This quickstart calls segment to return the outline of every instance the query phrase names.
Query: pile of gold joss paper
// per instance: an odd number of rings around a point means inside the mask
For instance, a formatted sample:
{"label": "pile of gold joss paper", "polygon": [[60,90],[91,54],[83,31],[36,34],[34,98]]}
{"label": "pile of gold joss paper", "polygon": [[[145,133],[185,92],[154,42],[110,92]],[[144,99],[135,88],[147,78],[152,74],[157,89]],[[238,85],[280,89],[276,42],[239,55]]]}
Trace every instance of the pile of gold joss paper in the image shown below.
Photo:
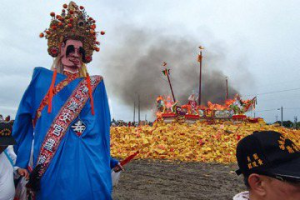
{"label": "pile of gold joss paper", "polygon": [[293,141],[296,145],[300,146],[300,130],[294,130],[281,127],[278,125],[267,125],[262,121],[255,123],[241,122],[239,123],[227,121],[222,123],[209,125],[202,122],[197,122],[194,124],[182,124],[174,123],[166,124],[162,122],[156,123],[152,126],[128,127],[111,127],[111,153],[112,157],[123,159],[139,150],[139,154],[135,157],[138,159],[158,159],[174,161],[197,162],[207,162],[230,163],[236,162],[235,152],[236,146],[239,140],[255,131],[273,130],[281,133]]}

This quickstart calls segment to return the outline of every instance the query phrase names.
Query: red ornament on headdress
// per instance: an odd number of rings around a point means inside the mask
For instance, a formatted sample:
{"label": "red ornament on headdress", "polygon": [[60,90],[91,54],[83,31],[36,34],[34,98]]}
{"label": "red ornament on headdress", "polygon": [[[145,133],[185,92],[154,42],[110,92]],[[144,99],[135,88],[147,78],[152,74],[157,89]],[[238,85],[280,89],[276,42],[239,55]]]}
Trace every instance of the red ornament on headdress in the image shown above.
{"label": "red ornament on headdress", "polygon": [[[82,41],[85,52],[85,57],[90,59],[84,59],[83,62],[88,63],[90,62],[94,51],[99,51],[99,49],[96,49],[95,46],[98,45],[96,37],[99,32],[96,31],[96,27],[95,20],[91,17],[87,15],[85,10],[83,6],[77,6],[73,1],[68,5],[64,3],[63,8],[61,15],[56,15],[55,12],[51,12],[50,15],[52,18],[49,28],[44,31],[46,34],[45,38],[48,40],[48,53],[53,57],[57,57],[58,55],[55,50],[50,50],[50,48],[57,47],[59,50],[62,42],[71,39],[78,40]],[[103,35],[106,33],[102,30],[99,34]]]}

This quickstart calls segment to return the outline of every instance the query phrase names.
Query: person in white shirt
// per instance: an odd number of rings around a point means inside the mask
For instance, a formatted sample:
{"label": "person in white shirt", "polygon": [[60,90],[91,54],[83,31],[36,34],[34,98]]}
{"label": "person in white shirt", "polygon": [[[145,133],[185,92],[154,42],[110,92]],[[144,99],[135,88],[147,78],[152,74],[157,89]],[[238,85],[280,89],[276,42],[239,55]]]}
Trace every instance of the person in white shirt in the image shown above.
{"label": "person in white shirt", "polygon": [[16,157],[15,152],[14,154],[12,146],[6,147],[8,146],[0,146],[0,172],[0,200],[13,200],[14,198],[15,193],[14,180],[14,170],[13,165],[15,161]]}
{"label": "person in white shirt", "polygon": [[[12,124],[11,123],[2,121],[1,123],[0,121],[0,200],[13,200],[15,195],[14,177],[14,166],[16,159],[16,154],[14,153],[13,146],[16,142],[12,136],[11,135]],[[23,171],[16,168],[15,169],[16,171],[17,169],[18,174],[24,176],[28,178],[28,174],[27,171]]]}

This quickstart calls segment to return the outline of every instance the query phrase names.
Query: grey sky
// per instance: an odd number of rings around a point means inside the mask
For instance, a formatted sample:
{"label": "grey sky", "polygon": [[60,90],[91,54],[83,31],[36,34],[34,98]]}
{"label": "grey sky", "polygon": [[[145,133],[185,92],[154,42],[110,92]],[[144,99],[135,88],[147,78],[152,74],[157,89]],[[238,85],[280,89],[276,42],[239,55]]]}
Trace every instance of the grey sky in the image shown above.
{"label": "grey sky", "polygon": [[[112,54],[120,48],[122,38],[127,36],[121,33],[132,29],[148,31],[153,35],[182,38],[195,38],[195,54],[191,59],[195,59],[200,43],[205,47],[204,56],[206,52],[216,52],[221,51],[227,56],[220,69],[229,78],[230,84],[235,84],[242,94],[255,94],[299,88],[300,61],[298,57],[300,53],[300,24],[299,1],[259,0],[191,0],[187,1],[179,0],[154,0],[148,1],[128,0],[118,1],[114,0],[106,1],[92,0],[86,1],[80,0],[75,3],[85,6],[87,13],[97,20],[97,29],[106,31],[106,35],[100,39],[101,45],[101,52],[94,54],[94,61],[88,67],[91,74],[100,74],[107,78],[106,84],[111,104],[113,118],[132,120],[132,108],[122,105],[122,101],[113,95],[109,84],[110,81],[118,81],[116,77],[106,77],[106,66],[112,65],[113,59]],[[46,40],[38,37],[39,33],[49,26],[50,18],[49,13],[53,11],[59,13],[64,2],[56,0],[48,1],[33,0],[27,1],[15,1],[1,0],[0,53],[0,113],[14,115],[22,95],[30,80],[33,68],[37,66],[51,67],[52,59],[47,53]],[[268,121],[274,121],[276,115],[280,116],[279,112],[275,110],[281,106],[285,107],[284,119],[293,120],[294,116],[300,117],[300,89],[286,92],[262,95],[258,95],[258,102],[257,111],[270,110],[273,111],[257,112],[256,116],[264,117]],[[204,57],[204,69],[210,67],[210,60],[214,60],[213,53],[206,53],[212,57]],[[195,72],[198,72],[197,64],[195,61]],[[240,62],[241,67],[230,67],[231,65],[238,66]],[[136,42],[142,42],[139,37]],[[147,112],[148,118],[152,113]]]}

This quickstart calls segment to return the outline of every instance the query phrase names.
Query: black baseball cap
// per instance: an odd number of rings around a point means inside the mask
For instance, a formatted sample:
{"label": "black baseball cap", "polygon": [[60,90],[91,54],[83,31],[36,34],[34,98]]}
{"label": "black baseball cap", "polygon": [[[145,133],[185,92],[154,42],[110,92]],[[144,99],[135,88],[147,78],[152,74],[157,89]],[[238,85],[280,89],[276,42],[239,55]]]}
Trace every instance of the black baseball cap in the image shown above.
{"label": "black baseball cap", "polygon": [[239,175],[242,174],[248,176],[253,173],[269,176],[273,177],[280,180],[284,180],[292,182],[300,182],[300,151],[299,147],[294,144],[291,140],[286,138],[280,133],[273,131],[259,131],[247,136],[240,141],[237,146],[236,156],[237,158],[239,169],[235,172]]}
{"label": "black baseball cap", "polygon": [[5,121],[1,122],[0,123],[0,146],[2,146],[15,145],[16,143],[15,139],[12,136],[12,123],[8,122],[3,122]]}

